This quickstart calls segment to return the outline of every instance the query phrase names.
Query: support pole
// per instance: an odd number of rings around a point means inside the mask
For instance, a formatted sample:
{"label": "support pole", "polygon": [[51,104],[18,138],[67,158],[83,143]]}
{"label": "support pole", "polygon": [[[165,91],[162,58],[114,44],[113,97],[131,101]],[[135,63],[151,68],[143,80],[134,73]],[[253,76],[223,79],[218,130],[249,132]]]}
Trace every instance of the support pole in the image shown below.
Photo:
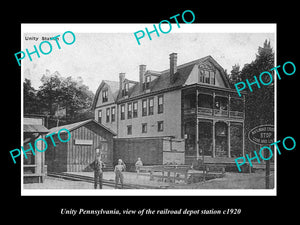
{"label": "support pole", "polygon": [[227,131],[228,138],[227,136],[228,140],[228,158],[231,158],[231,154],[230,149],[231,151],[230,147],[231,149],[230,136],[231,133],[230,132],[230,127],[231,125],[229,120],[228,125],[228,133]]}
{"label": "support pole", "polygon": [[[267,160],[266,163],[266,170],[265,179],[266,181],[265,180],[266,189],[269,189],[270,187],[270,160]],[[266,157],[264,158],[269,158],[270,154],[270,152],[268,151],[266,151]]]}
{"label": "support pole", "polygon": [[212,157],[215,158],[215,137],[216,139],[215,134],[215,122],[213,119],[213,125],[212,123],[213,127],[213,130],[212,128],[213,132],[213,136],[212,134],[213,142]]}

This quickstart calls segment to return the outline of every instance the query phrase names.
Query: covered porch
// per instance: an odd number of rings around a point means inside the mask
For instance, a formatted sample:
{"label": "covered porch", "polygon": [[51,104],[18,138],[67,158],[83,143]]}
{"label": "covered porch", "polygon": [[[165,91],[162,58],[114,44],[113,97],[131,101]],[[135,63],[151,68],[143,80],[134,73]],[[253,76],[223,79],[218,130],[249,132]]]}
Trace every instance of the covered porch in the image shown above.
{"label": "covered porch", "polygon": [[213,119],[195,118],[197,119],[189,119],[185,120],[185,138],[186,142],[185,147],[185,153],[186,163],[192,161],[196,159],[201,159],[207,162],[219,162],[220,160],[226,162],[233,162],[235,158],[239,157],[244,156],[244,122],[237,122]]}

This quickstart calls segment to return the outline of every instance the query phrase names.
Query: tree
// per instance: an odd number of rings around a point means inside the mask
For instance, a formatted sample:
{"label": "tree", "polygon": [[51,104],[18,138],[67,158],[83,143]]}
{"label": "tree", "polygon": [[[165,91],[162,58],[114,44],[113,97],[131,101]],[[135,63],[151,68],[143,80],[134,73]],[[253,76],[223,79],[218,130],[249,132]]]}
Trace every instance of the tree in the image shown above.
{"label": "tree", "polygon": [[[246,99],[246,109],[248,121],[248,125],[253,126],[259,125],[260,123],[269,124],[274,124],[274,83],[267,86],[260,84],[261,88],[256,88],[255,85],[252,86],[253,92],[250,92],[249,88],[246,89],[248,93]],[[269,43],[266,39],[262,47],[258,47],[258,54],[256,55],[256,59],[249,64],[246,64],[241,71],[241,80],[245,83],[247,78],[250,83],[254,80],[253,76],[259,77],[260,74],[265,71],[270,71],[270,69],[274,67],[274,53]],[[268,76],[264,76],[263,79],[268,79]],[[273,79],[274,81],[274,73],[272,73]]]}
{"label": "tree", "polygon": [[25,79],[24,84],[24,112],[26,113],[47,115],[48,128],[58,125],[58,121],[65,124],[79,121],[85,119],[93,118],[93,112],[91,111],[91,107],[94,96],[93,92],[89,90],[88,86],[84,85],[81,76],[74,80],[71,76],[67,77],[63,77],[57,72],[52,74],[48,71],[41,78],[42,84],[37,91],[32,87],[29,79]]}
{"label": "tree", "polygon": [[41,79],[42,83],[42,86],[40,86],[37,95],[41,102],[40,106],[43,112],[48,115],[53,116],[55,112],[55,105],[58,104],[59,100],[59,96],[63,93],[61,93],[61,85],[62,79],[59,73],[55,72],[54,74],[49,76],[44,74]]}
{"label": "tree", "polygon": [[38,107],[39,103],[36,94],[37,91],[32,87],[31,82],[29,79],[25,78],[25,80],[23,83],[23,98],[24,114],[29,114],[38,113]]}
{"label": "tree", "polygon": [[[247,93],[245,100],[245,129],[246,133],[255,126],[263,124],[274,124],[274,82],[267,86],[260,84],[260,88],[257,87],[256,84],[252,85],[253,93],[247,87],[245,90]],[[277,76],[269,70],[274,67],[274,54],[273,50],[270,45],[270,41],[265,40],[262,47],[258,46],[258,51],[256,55],[256,59],[250,63],[244,65],[241,71],[238,65],[233,65],[231,73],[230,80],[233,85],[238,82],[245,82],[246,84],[246,79],[248,79],[249,83],[255,82],[253,76],[259,77],[262,72],[267,71],[271,73],[274,81],[274,76]],[[252,150],[256,147],[251,143],[246,140],[246,144],[248,150]],[[268,83],[268,76],[263,76],[262,78],[265,83]]]}
{"label": "tree", "polygon": [[94,97],[93,92],[89,91],[87,86],[83,84],[82,79],[83,78],[78,78],[78,80],[73,80],[72,77],[66,77],[62,82],[61,87],[61,91],[62,93],[60,97],[63,104],[66,109],[66,116],[68,121],[72,121],[77,120],[77,119],[82,117],[82,114],[89,115],[91,114],[87,113],[91,107],[92,101]]}
{"label": "tree", "polygon": [[229,78],[231,82],[233,87],[234,87],[234,84],[240,82],[241,80],[241,76],[240,65],[238,64],[234,64],[236,65],[232,66],[232,69],[230,73],[230,78]]}

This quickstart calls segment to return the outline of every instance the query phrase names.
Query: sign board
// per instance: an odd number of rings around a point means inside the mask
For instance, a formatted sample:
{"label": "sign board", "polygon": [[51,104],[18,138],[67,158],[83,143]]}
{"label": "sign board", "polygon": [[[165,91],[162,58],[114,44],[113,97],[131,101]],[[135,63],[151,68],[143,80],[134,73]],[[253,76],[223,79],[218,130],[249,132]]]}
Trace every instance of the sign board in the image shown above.
{"label": "sign board", "polygon": [[75,139],[75,145],[92,145],[93,144],[93,140],[78,139]]}
{"label": "sign board", "polygon": [[272,125],[262,125],[255,127],[249,131],[248,136],[249,140],[256,144],[261,145],[266,144],[270,144],[274,142],[274,126]]}

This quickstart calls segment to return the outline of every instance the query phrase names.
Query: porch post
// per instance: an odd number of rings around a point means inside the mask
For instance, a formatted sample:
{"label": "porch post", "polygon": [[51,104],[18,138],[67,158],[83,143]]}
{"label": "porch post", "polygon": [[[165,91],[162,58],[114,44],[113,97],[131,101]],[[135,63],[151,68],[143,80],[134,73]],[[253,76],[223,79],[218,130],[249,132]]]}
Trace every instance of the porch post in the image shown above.
{"label": "porch post", "polygon": [[229,120],[228,122],[228,131],[227,135],[228,141],[228,158],[232,157],[231,156],[231,151],[230,153],[231,149],[230,136],[231,133],[230,132],[230,127],[231,125]]}
{"label": "porch post", "polygon": [[242,140],[242,144],[243,146],[242,147],[243,157],[245,157],[245,133],[244,126],[244,122],[242,122],[242,135],[243,133],[242,137],[243,135]]}
{"label": "porch post", "polygon": [[196,104],[195,108],[196,122],[196,146],[195,144],[196,148],[196,158],[198,161],[199,157],[199,128],[198,113],[198,96],[199,92],[197,86],[196,89]]}
{"label": "porch post", "polygon": [[245,127],[244,125],[245,121],[245,109],[246,111],[245,106],[245,94],[243,97],[243,115],[242,130],[243,136],[242,140],[243,142],[242,141],[243,145],[242,149],[243,148],[242,150],[243,152],[243,157],[245,157],[245,129],[244,131]]}
{"label": "porch post", "polygon": [[214,159],[215,155],[215,137],[216,139],[215,134],[215,120],[213,120],[212,126],[213,130],[212,128],[213,136],[212,134],[213,141],[212,152],[212,156]]}
{"label": "porch post", "polygon": [[198,118],[196,118],[196,146],[195,144],[196,148],[196,158],[198,161],[199,157],[199,125]]}

